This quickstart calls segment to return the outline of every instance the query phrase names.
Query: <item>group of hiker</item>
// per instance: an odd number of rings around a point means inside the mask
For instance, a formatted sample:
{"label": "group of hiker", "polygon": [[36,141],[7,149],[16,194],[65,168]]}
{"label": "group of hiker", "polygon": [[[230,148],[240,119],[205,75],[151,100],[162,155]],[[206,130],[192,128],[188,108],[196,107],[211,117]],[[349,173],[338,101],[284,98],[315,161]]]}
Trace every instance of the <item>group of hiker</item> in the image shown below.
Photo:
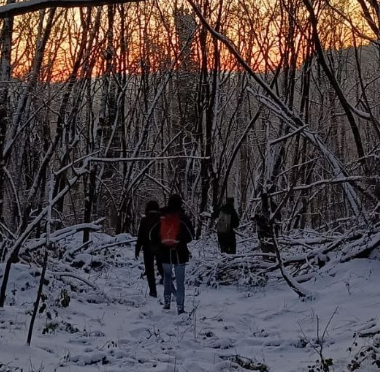
{"label": "group of hiker", "polygon": [[[149,287],[149,294],[153,297],[157,297],[156,283],[154,265],[155,259],[164,285],[164,309],[170,309],[172,295],[176,296],[177,309],[178,315],[185,313],[184,305],[185,301],[185,267],[190,255],[187,245],[194,237],[194,228],[189,218],[185,213],[182,207],[182,199],[179,195],[175,194],[170,196],[167,206],[161,209],[156,201],[151,201],[147,203],[145,216],[141,221],[139,228],[137,241],[135,249],[135,255],[137,259],[142,248],[143,249],[145,270]],[[174,269],[176,286],[174,286],[173,279],[173,271]]]}
{"label": "group of hiker", "polygon": [[[145,215],[140,222],[135,250],[135,256],[137,260],[142,249],[146,276],[149,288],[149,296],[157,298],[157,292],[155,270],[155,262],[161,278],[159,282],[164,285],[164,300],[163,309],[170,310],[172,296],[176,296],[177,310],[178,315],[185,313],[185,270],[186,264],[189,260],[190,254],[187,244],[193,240],[194,234],[194,229],[190,219],[184,211],[182,198],[178,194],[174,194],[169,197],[167,206],[160,208],[158,202],[154,200],[148,202],[145,209]],[[216,221],[215,226],[221,253],[236,254],[236,235],[235,230],[239,225],[239,218],[234,206],[234,198],[229,197],[223,206],[214,209],[212,216]],[[271,254],[275,252],[269,229],[268,217],[262,214],[256,214],[253,219],[255,220],[262,252]]]}

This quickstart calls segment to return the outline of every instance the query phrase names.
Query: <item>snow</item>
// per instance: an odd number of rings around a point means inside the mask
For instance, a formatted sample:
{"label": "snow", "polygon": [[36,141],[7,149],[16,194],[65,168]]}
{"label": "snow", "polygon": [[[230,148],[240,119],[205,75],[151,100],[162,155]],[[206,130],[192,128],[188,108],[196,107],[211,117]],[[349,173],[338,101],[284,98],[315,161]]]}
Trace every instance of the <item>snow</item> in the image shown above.
{"label": "snow", "polygon": [[[66,254],[60,262],[51,252],[44,291],[43,311],[38,314],[30,347],[25,345],[33,306],[39,281],[40,269],[21,262],[12,266],[5,308],[0,310],[0,371],[105,371],[109,372],[126,371],[188,372],[268,370],[273,372],[318,371],[322,355],[325,361],[331,359],[330,371],[349,371],[348,366],[359,352],[371,347],[376,352],[379,341],[380,326],[378,319],[380,300],[380,262],[375,256],[371,259],[356,259],[345,262],[334,259],[302,286],[315,295],[312,299],[301,299],[287,285],[277,270],[267,272],[267,282],[249,288],[245,280],[236,281],[234,285],[212,286],[188,284],[186,295],[186,314],[177,315],[174,301],[170,311],[162,310],[162,299],[149,297],[142,262],[134,260],[134,238],[126,234],[114,237],[99,233],[91,233],[92,243],[73,258]],[[204,262],[227,260],[218,254],[215,237],[195,242],[191,245],[192,259],[187,270],[189,280]],[[60,249],[74,250],[81,245],[81,232],[62,241]],[[367,357],[355,371],[379,371],[372,358]],[[85,264],[79,268],[70,265],[79,260]],[[56,271],[70,273],[73,277],[56,275]],[[158,285],[159,297],[163,297],[163,285]],[[261,260],[260,256],[252,256],[250,260]],[[296,248],[290,247],[287,256]],[[92,266],[95,261],[101,264]]]}

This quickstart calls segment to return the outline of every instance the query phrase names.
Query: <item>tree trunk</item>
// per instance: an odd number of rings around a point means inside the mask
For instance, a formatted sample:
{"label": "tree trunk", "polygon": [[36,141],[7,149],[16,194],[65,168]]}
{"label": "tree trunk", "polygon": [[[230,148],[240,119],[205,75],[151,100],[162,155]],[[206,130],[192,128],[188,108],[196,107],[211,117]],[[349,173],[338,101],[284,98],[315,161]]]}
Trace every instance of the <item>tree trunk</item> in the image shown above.
{"label": "tree trunk", "polygon": [[[1,31],[0,48],[1,65],[0,86],[0,222],[4,221],[3,215],[4,211],[5,183],[5,176],[4,169],[6,165],[5,159],[3,155],[7,130],[9,125],[8,102],[8,82],[10,82],[11,76],[11,51],[13,28],[13,17],[4,19],[3,26]],[[6,4],[11,4],[15,0],[8,0]]]}

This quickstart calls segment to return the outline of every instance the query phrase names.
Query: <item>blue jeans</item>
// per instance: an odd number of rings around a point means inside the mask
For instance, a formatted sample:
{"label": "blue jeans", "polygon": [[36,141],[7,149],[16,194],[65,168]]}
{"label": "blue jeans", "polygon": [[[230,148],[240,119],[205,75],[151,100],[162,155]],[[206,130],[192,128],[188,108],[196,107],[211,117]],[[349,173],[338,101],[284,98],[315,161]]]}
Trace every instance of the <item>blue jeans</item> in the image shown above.
{"label": "blue jeans", "polygon": [[185,295],[185,286],[184,282],[185,278],[185,270],[186,264],[171,264],[163,263],[164,279],[164,299],[165,303],[170,303],[171,299],[171,295],[173,292],[172,269],[174,268],[175,275],[177,288],[176,293],[176,297],[177,307],[181,309],[185,308],[184,307]]}

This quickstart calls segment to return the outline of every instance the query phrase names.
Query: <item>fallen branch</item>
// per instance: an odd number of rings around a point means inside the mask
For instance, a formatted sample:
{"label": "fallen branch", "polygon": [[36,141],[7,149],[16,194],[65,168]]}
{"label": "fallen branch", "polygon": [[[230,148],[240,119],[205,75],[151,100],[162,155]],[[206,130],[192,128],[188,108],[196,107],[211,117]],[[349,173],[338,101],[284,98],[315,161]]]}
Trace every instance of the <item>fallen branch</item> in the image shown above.
{"label": "fallen branch", "polygon": [[[85,230],[97,231],[101,230],[102,226],[98,224],[104,220],[103,218],[97,220],[92,223],[86,223],[75,225],[58,230],[51,234],[50,239],[51,242],[55,243],[66,238],[75,234],[78,232]],[[26,252],[31,252],[36,250],[42,246],[46,243],[46,238],[43,234],[42,237],[30,245],[24,247],[20,250],[20,254]]]}
{"label": "fallen branch", "polygon": [[136,239],[138,238],[133,238],[126,240],[122,241],[118,241],[97,247],[94,247],[90,250],[87,253],[91,254],[98,251],[115,246],[132,243],[138,240]]}
{"label": "fallen branch", "polygon": [[366,257],[376,248],[380,246],[380,232],[373,233],[369,233],[360,239],[356,240],[344,247],[342,251],[342,255],[339,262],[346,262],[355,258],[362,257]]}
{"label": "fallen branch", "polygon": [[266,267],[273,266],[256,258],[262,254],[251,254],[249,255],[221,255],[218,259],[212,258],[209,260],[203,258],[199,261],[194,261],[187,271],[187,283],[193,285],[198,286],[201,284],[205,284],[209,286],[216,287],[223,285],[237,285],[249,287],[254,287],[265,286],[267,280],[265,270]]}
{"label": "fallen branch", "polygon": [[62,277],[70,277],[78,280],[86,284],[90,287],[94,289],[95,291],[99,291],[100,293],[100,288],[96,285],[92,283],[78,275],[73,273],[67,272],[51,272],[50,274],[57,277],[61,278]]}

